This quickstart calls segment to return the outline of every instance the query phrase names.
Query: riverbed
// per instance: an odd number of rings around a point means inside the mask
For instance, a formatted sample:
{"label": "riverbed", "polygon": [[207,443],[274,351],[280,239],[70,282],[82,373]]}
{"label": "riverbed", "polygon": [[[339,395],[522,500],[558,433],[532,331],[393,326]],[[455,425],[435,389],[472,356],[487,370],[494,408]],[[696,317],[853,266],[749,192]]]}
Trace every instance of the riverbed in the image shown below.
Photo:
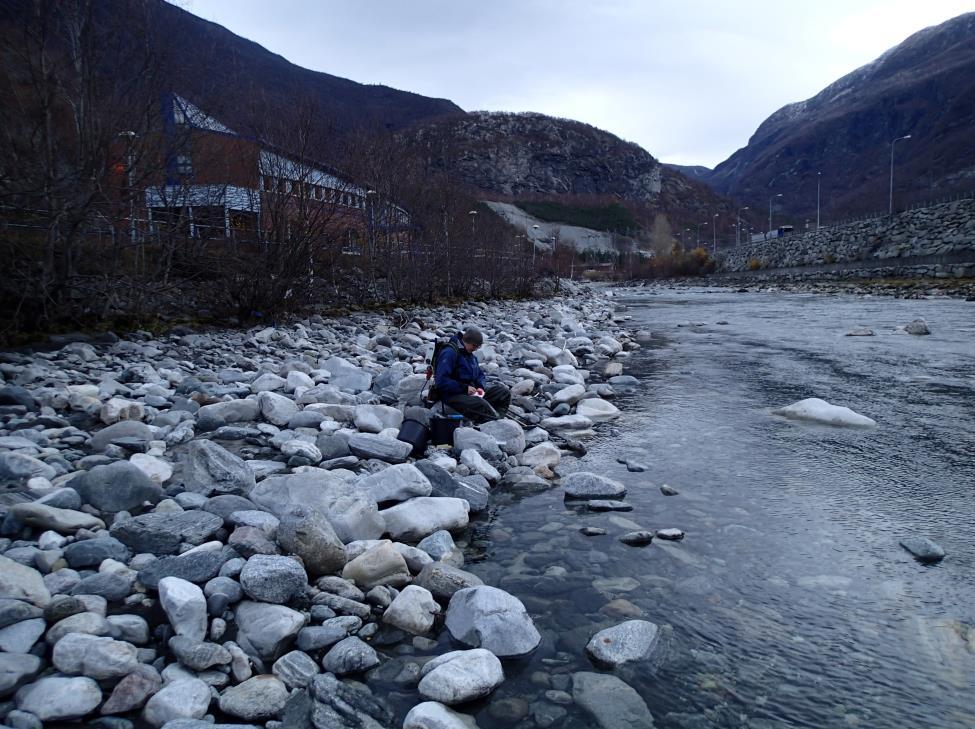
{"label": "riverbed", "polygon": [[[589,443],[589,454],[561,468],[595,471],[625,483],[632,512],[594,513],[562,500],[561,491],[495,495],[490,518],[478,524],[467,548],[469,570],[522,599],[543,635],[542,645],[528,660],[505,667],[509,680],[475,712],[481,729],[517,726],[590,727],[593,720],[571,703],[559,703],[571,672],[593,669],[583,650],[593,632],[634,616],[661,625],[661,642],[652,661],[616,671],[647,702],[658,727],[975,727],[975,531],[975,303],[947,299],[925,300],[694,290],[617,292],[631,317],[631,330],[651,330],[651,341],[626,361],[626,372],[640,379],[638,390],[617,400],[624,414]],[[877,421],[876,428],[839,428],[785,420],[770,411],[810,396],[846,406]],[[897,544],[908,534],[927,535],[947,551],[944,561],[926,567]],[[685,530],[685,540],[630,548],[617,540],[626,531],[669,527]],[[912,336],[895,330],[919,316],[929,322],[931,336]],[[642,461],[649,470],[629,473],[620,458]],[[603,527],[608,534],[588,538],[578,530],[584,526]],[[874,337],[844,336],[861,326],[874,330]],[[662,483],[680,492],[665,497]]]}

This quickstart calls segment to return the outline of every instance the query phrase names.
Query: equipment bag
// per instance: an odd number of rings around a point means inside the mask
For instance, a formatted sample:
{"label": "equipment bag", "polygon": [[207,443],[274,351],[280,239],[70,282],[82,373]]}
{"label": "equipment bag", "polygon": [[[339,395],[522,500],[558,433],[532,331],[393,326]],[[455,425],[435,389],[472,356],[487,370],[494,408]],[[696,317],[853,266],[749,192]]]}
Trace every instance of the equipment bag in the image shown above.
{"label": "equipment bag", "polygon": [[430,384],[426,398],[431,403],[435,403],[441,401],[441,396],[436,384],[436,370],[437,364],[441,356],[445,349],[450,348],[458,352],[460,351],[459,347],[449,339],[440,339],[436,341],[431,358],[428,364],[426,375],[426,382]]}

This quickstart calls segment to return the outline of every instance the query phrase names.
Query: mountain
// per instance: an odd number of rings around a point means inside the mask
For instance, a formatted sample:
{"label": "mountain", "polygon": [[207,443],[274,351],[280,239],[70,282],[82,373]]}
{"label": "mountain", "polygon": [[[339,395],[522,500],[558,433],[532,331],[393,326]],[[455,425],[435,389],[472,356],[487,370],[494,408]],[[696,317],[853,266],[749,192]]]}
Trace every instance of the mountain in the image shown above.
{"label": "mountain", "polygon": [[796,223],[815,218],[818,178],[823,221],[887,209],[892,140],[910,134],[912,138],[895,144],[895,208],[973,189],[975,178],[975,13],[967,13],[941,24],[921,30],[870,63],[837,80],[810,99],[782,107],[763,122],[745,145],[703,179],[717,191],[757,210],[768,209],[770,197],[782,192],[781,207]]}
{"label": "mountain", "polygon": [[[366,85],[335,76],[302,68],[217,24],[204,20],[164,0],[92,0],[90,20],[100,41],[114,47],[99,49],[107,65],[119,58],[134,57],[137,49],[165,68],[169,90],[177,92],[233,128],[247,129],[268,110],[286,123],[308,112],[340,134],[358,126],[394,130],[437,116],[462,111],[454,103],[380,85]],[[30,23],[33,3],[29,0],[4,0],[0,5],[0,42],[23,33]],[[72,13],[85,20],[86,4],[68,0],[63,7],[65,17]],[[111,67],[104,69],[107,74],[120,73]]]}
{"label": "mountain", "polygon": [[[619,232],[653,231],[662,240],[684,227],[712,221],[715,215],[730,224],[734,203],[718,195],[706,185],[657,160],[649,152],[610,133],[581,122],[533,113],[510,113],[479,111],[434,120],[404,131],[401,137],[435,164],[450,171],[481,196],[503,202],[511,202],[548,220],[583,225],[586,219],[597,221],[586,227]],[[734,234],[722,228],[721,236],[730,237]]]}
{"label": "mountain", "polygon": [[664,163],[665,167],[669,168],[686,176],[692,179],[706,181],[708,180],[713,171],[712,169],[701,165],[680,165],[668,163]]}

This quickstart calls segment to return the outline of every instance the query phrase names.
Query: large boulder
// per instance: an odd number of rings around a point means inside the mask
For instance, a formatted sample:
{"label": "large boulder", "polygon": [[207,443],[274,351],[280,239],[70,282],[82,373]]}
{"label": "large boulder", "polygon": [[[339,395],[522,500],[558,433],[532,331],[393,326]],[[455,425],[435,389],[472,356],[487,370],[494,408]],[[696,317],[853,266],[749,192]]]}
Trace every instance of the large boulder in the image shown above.
{"label": "large boulder", "polygon": [[250,498],[259,506],[279,516],[283,516],[295,506],[304,506],[318,511],[325,515],[338,537],[345,543],[357,540],[379,538],[385,530],[385,523],[374,500],[355,485],[348,483],[337,476],[322,469],[309,469],[300,473],[269,477],[259,483],[251,493]]}
{"label": "large boulder", "polygon": [[324,514],[310,507],[296,506],[281,517],[277,530],[276,538],[278,543],[287,553],[300,557],[309,575],[318,576],[332,573],[341,569],[346,563],[346,554],[343,543]]}
{"label": "large boulder", "polygon": [[466,588],[478,586],[483,584],[481,579],[472,573],[463,570],[447,563],[437,561],[425,566],[416,577],[414,583],[428,590],[440,601],[449,601],[456,592]]}
{"label": "large boulder", "polygon": [[496,462],[503,458],[502,452],[495,438],[487,433],[471,428],[464,427],[454,430],[453,443],[454,451],[458,454],[468,449],[473,449],[489,460]]}
{"label": "large boulder", "polygon": [[450,531],[465,528],[469,520],[469,505],[465,500],[451,497],[418,497],[391,507],[380,512],[385,522],[387,531],[394,540],[418,541],[426,536],[442,529]]}
{"label": "large boulder", "polygon": [[331,357],[321,365],[331,374],[329,384],[339,389],[354,393],[362,392],[370,389],[372,382],[372,375],[361,368],[339,357]]}
{"label": "large boulder", "polygon": [[25,482],[31,478],[38,477],[49,479],[55,478],[57,473],[53,467],[32,456],[11,451],[0,453],[0,482]]}
{"label": "large boulder", "polygon": [[555,445],[550,442],[546,441],[530,448],[519,455],[518,459],[520,464],[534,468],[541,467],[545,467],[550,469],[559,464],[561,459],[561,452]]}
{"label": "large boulder", "polygon": [[402,501],[419,496],[429,496],[432,489],[431,484],[427,477],[412,464],[397,464],[366,477],[359,482],[359,487],[368,490],[373,499],[378,503],[393,501]]}
{"label": "large boulder", "polygon": [[153,439],[153,429],[148,425],[136,420],[124,420],[104,428],[93,434],[89,443],[89,448],[94,452],[98,453],[104,451],[108,445],[119,439],[134,439],[139,441],[147,442]]}
{"label": "large boulder", "polygon": [[461,498],[467,501],[471,512],[475,513],[483,511],[488,507],[489,495],[487,491],[456,477],[448,471],[429,460],[421,460],[416,463],[416,467],[430,482],[432,489],[430,495],[436,496]]}
{"label": "large boulder", "polygon": [[52,663],[62,673],[68,675],[84,675],[97,680],[115,679],[123,677],[136,670],[139,665],[137,648],[132,643],[80,633],[71,633],[59,640],[52,650]]}
{"label": "large boulder", "polygon": [[544,429],[551,432],[563,432],[585,430],[591,427],[593,420],[583,415],[576,414],[553,417],[544,418],[539,425]]}
{"label": "large boulder", "polygon": [[409,711],[404,720],[403,729],[479,729],[473,717],[455,711],[436,701],[425,701],[415,706]]}
{"label": "large boulder", "polygon": [[209,496],[216,494],[239,494],[247,495],[255,485],[255,478],[253,473],[243,460],[213,441],[202,439],[190,442],[183,460],[183,481],[187,490]]}
{"label": "large boulder", "polygon": [[197,678],[180,678],[167,684],[149,699],[143,712],[143,718],[150,725],[159,729],[171,721],[179,719],[202,719],[207,712],[212,697],[209,685]]}
{"label": "large boulder", "polygon": [[773,414],[779,415],[787,418],[815,422],[822,424],[843,427],[875,427],[877,422],[870,418],[855,412],[847,407],[833,405],[819,398],[808,398],[787,406],[772,410]]}
{"label": "large boulder", "polygon": [[499,657],[509,657],[525,655],[536,648],[541,638],[522,602],[512,595],[497,588],[482,585],[463,589],[455,593],[449,603],[446,618],[446,626],[453,638],[472,647],[485,648]]}
{"label": "large boulder", "polygon": [[97,466],[72,481],[70,485],[80,494],[84,502],[100,510],[109,512],[130,511],[139,507],[146,502],[157,504],[165,495],[160,485],[154,482],[138,467],[127,461],[118,461],[107,465]]}
{"label": "large boulder", "polygon": [[293,400],[283,395],[273,392],[265,391],[260,393],[258,400],[261,413],[268,422],[278,426],[286,426],[291,419],[299,412],[300,408]]}
{"label": "large boulder", "polygon": [[258,675],[224,691],[219,700],[219,707],[222,712],[247,721],[261,721],[274,718],[283,710],[289,696],[288,689],[282,681],[272,675]]}
{"label": "large boulder", "polygon": [[371,646],[354,635],[344,639],[335,645],[327,652],[322,661],[322,665],[325,670],[338,676],[363,672],[377,665],[380,661],[378,654]]}
{"label": "large boulder", "polygon": [[620,411],[612,404],[600,398],[587,398],[579,402],[576,408],[576,413],[586,417],[595,422],[602,422],[612,420],[620,415]]}
{"label": "large boulder", "polygon": [[82,529],[96,530],[104,528],[105,524],[101,519],[86,512],[56,507],[37,502],[14,504],[10,509],[10,514],[19,521],[40,530],[52,530],[62,534],[72,534]]}

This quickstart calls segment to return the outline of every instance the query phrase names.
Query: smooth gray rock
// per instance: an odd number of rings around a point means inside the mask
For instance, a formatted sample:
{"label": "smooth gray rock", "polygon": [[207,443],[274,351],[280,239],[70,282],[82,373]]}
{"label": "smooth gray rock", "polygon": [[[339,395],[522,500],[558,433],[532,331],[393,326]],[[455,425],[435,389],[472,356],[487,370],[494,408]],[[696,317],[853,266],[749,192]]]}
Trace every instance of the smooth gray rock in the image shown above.
{"label": "smooth gray rock", "polygon": [[197,642],[202,642],[206,636],[207,626],[207,605],[202,591],[197,585],[176,577],[166,577],[159,581],[158,587],[160,603],[176,634],[185,636]]}
{"label": "smooth gray rock", "polygon": [[118,440],[125,439],[132,439],[147,442],[154,438],[153,429],[144,423],[134,420],[123,420],[100,430],[92,435],[89,445],[92,452],[99,453],[105,450],[109,445]]}
{"label": "smooth gray rock", "polygon": [[424,567],[416,577],[413,583],[428,589],[439,601],[449,601],[455,593],[463,589],[482,585],[482,580],[475,575],[446,563],[435,562]]}
{"label": "smooth gray rock", "polygon": [[35,606],[19,600],[7,598],[0,598],[0,628],[4,628],[22,621],[44,616],[44,611]]}
{"label": "smooth gray rock", "polygon": [[229,651],[221,645],[214,643],[197,641],[184,635],[177,635],[170,638],[168,645],[180,664],[194,671],[203,671],[212,667],[225,665],[231,663],[232,657]]}
{"label": "smooth gray rock", "polygon": [[454,711],[438,702],[432,701],[426,701],[415,706],[409,711],[404,720],[403,729],[477,729],[477,725],[473,717]]}
{"label": "smooth gray rock", "polygon": [[93,506],[101,511],[114,512],[134,510],[146,502],[156,504],[166,496],[160,485],[155,483],[140,469],[128,461],[118,461],[104,466],[96,466],[71,482],[71,487],[78,491],[84,502]]}
{"label": "smooth gray rock", "polygon": [[340,539],[345,543],[356,540],[379,538],[385,530],[385,522],[379,514],[375,501],[354,484],[347,483],[337,476],[327,471],[319,469],[312,469],[303,472],[282,476],[272,476],[259,483],[251,493],[251,498],[260,506],[281,517],[297,505],[314,509],[324,514]]}
{"label": "smooth gray rock", "polygon": [[654,723],[652,716],[644,701],[634,689],[613,675],[588,672],[577,672],[572,675],[573,684],[572,691],[573,700],[590,715],[600,729],[653,729]]}
{"label": "smooth gray rock", "polygon": [[387,531],[394,540],[417,541],[430,534],[442,529],[450,531],[466,527],[469,520],[469,505],[465,500],[449,497],[417,497],[391,507],[380,512],[385,522]]}
{"label": "smooth gray rock", "polygon": [[429,496],[432,489],[431,484],[427,477],[412,464],[397,464],[366,477],[359,482],[359,487],[368,490],[373,499],[378,503],[393,501],[399,502],[418,496]]}
{"label": "smooth gray rock", "polygon": [[276,536],[277,542],[286,552],[300,557],[308,573],[313,576],[330,574],[342,569],[346,562],[346,554],[343,543],[324,514],[312,508],[297,505],[281,517]]}
{"label": "smooth gray rock", "polygon": [[103,615],[95,612],[87,611],[74,614],[64,618],[49,628],[45,638],[46,642],[50,645],[54,645],[68,634],[77,632],[100,636],[107,636],[113,633],[112,626]]}
{"label": "smooth gray rock", "polygon": [[430,631],[441,609],[430,591],[417,585],[406,585],[394,599],[384,613],[382,618],[383,622],[415,635],[424,635]]}
{"label": "smooth gray rock", "polygon": [[201,544],[223,525],[223,519],[213,514],[199,510],[193,510],[176,513],[150,513],[113,523],[110,529],[111,535],[138,553],[148,552],[159,555],[176,553],[183,541],[194,545]]}
{"label": "smooth gray rock", "polygon": [[[309,693],[314,707],[309,718],[306,713],[306,720],[313,720],[314,726],[338,729],[385,729],[393,727],[393,717],[380,699],[376,698],[366,687],[352,682],[347,683],[339,680],[332,674],[320,674],[313,679],[309,686]],[[288,727],[300,725],[297,721],[290,721],[286,710],[283,724]]]}
{"label": "smooth gray rock", "polygon": [[296,636],[305,623],[305,618],[303,614],[284,606],[257,602],[244,601],[238,605],[235,612],[238,631],[238,643],[245,652],[267,662],[272,662],[289,649]]}
{"label": "smooth gray rock", "polygon": [[298,633],[297,646],[300,651],[315,651],[330,647],[362,628],[362,620],[354,616],[340,616],[325,620],[320,626],[307,626]]}
{"label": "smooth gray rock", "polygon": [[342,577],[353,582],[361,589],[368,590],[380,585],[391,585],[397,587],[407,584],[410,580],[410,573],[404,558],[392,545],[388,540],[383,540],[347,563],[343,569]]}
{"label": "smooth gray rock", "polygon": [[499,657],[511,657],[525,655],[535,649],[542,639],[520,600],[505,591],[484,585],[460,590],[451,597],[447,610],[446,626],[453,638],[469,646],[485,648]]}
{"label": "smooth gray rock", "polygon": [[283,395],[268,391],[260,393],[258,400],[261,413],[265,420],[275,425],[286,426],[292,417],[298,413],[300,408],[294,401]]}
{"label": "smooth gray rock", "polygon": [[52,654],[52,662],[57,669],[67,675],[84,675],[97,680],[120,678],[134,671],[139,664],[136,647],[132,644],[107,637],[100,637],[79,633],[72,633],[63,637],[54,647]]}
{"label": "smooth gray rock", "polygon": [[0,652],[15,654],[26,654],[44,633],[47,626],[45,620],[39,617],[18,622],[0,629]]}
{"label": "smooth gray rock", "polygon": [[120,541],[112,537],[99,537],[99,538],[80,540],[65,546],[63,550],[63,557],[72,569],[97,568],[106,558],[125,563],[132,557],[131,551]]}
{"label": "smooth gray rock", "polygon": [[183,460],[183,483],[188,490],[208,496],[220,494],[248,495],[255,485],[255,476],[243,460],[213,441],[202,439],[190,442]]}
{"label": "smooth gray rock", "polygon": [[379,657],[374,649],[357,637],[348,637],[333,646],[324,657],[322,663],[324,670],[339,676],[366,671],[379,663]]}
{"label": "smooth gray rock", "polygon": [[31,478],[40,477],[50,480],[55,478],[57,474],[54,468],[35,457],[20,453],[11,451],[0,453],[0,482],[15,482],[23,483]]}
{"label": "smooth gray rock", "polygon": [[909,552],[919,561],[925,563],[934,563],[942,560],[946,555],[945,550],[939,545],[926,537],[918,535],[911,535],[900,540],[900,545]]}
{"label": "smooth gray rock", "polygon": [[468,449],[476,450],[482,456],[492,462],[499,462],[503,457],[502,452],[495,438],[487,433],[468,427],[462,427],[454,431],[453,442],[454,451],[459,454]]}
{"label": "smooth gray rock", "polygon": [[526,442],[524,430],[516,421],[505,419],[491,421],[480,425],[480,432],[493,438],[503,452],[508,455],[518,455],[526,449]]}
{"label": "smooth gray rock", "polygon": [[374,434],[366,433],[356,433],[350,437],[348,443],[351,453],[363,459],[373,458],[391,463],[404,463],[412,451],[412,444]]}
{"label": "smooth gray rock", "polygon": [[225,713],[249,721],[261,721],[277,717],[284,708],[289,696],[288,690],[284,683],[275,676],[267,675],[258,675],[224,691],[219,700],[220,710]]}
{"label": "smooth gray rock", "polygon": [[621,483],[594,473],[580,471],[565,476],[562,480],[562,484],[566,498],[587,499],[616,499],[626,494],[626,489]]}
{"label": "smooth gray rock", "polygon": [[20,686],[39,673],[43,665],[42,658],[29,654],[0,653],[0,698],[6,697],[12,693]]}
{"label": "smooth gray rock", "polygon": [[237,555],[229,546],[218,550],[193,551],[182,555],[163,556],[149,564],[138,573],[139,582],[149,589],[156,589],[160,580],[169,576],[177,577],[196,584],[202,584],[217,576],[222,566]]}
{"label": "smooth gray rock", "polygon": [[643,620],[629,620],[614,626],[597,632],[588,643],[586,649],[588,655],[597,665],[615,668],[624,664],[650,658],[658,642],[659,629],[656,624]]}
{"label": "smooth gray rock", "polygon": [[648,545],[653,541],[654,533],[646,530],[638,530],[623,534],[618,539],[623,543],[632,546],[644,546]]}
{"label": "smooth gray rock", "polygon": [[360,432],[371,433],[379,433],[383,430],[389,428],[399,429],[403,420],[403,413],[395,408],[383,405],[356,405],[354,412],[353,421],[356,427]]}
{"label": "smooth gray rock", "polygon": [[256,399],[241,399],[211,404],[201,407],[197,413],[197,423],[200,431],[211,431],[230,423],[250,421],[256,421],[260,415],[260,407]]}
{"label": "smooth gray rock", "polygon": [[307,584],[307,576],[303,567],[297,561],[290,557],[275,555],[256,554],[248,559],[240,574],[240,584],[245,593],[254,600],[277,604],[284,604],[303,592]]}
{"label": "smooth gray rock", "polygon": [[81,529],[95,530],[104,528],[105,524],[101,519],[88,513],[69,509],[59,508],[36,502],[14,504],[9,510],[10,516],[27,525],[43,530],[52,530],[62,534],[72,534]]}
{"label": "smooth gray rock", "polygon": [[143,707],[146,701],[162,687],[162,680],[158,672],[150,666],[141,663],[137,669],[123,678],[116,685],[110,696],[102,706],[100,711],[103,715],[122,714]]}
{"label": "smooth gray rock", "polygon": [[450,705],[460,704],[480,698],[489,694],[505,680],[501,663],[493,653],[484,649],[474,649],[449,652],[433,659],[424,665],[418,689],[422,697]]}
{"label": "smooth gray rock", "polygon": [[445,469],[428,460],[421,460],[414,465],[431,482],[431,496],[462,498],[468,502],[471,512],[475,513],[483,511],[487,508],[489,501],[489,495],[487,491],[478,488],[455,477]]}
{"label": "smooth gray rock", "polygon": [[76,677],[50,676],[24,686],[17,691],[15,701],[18,709],[32,713],[42,721],[51,721],[80,719],[96,709],[102,700],[102,693],[97,683],[89,677]]}
{"label": "smooth gray rock", "polygon": [[25,601],[41,608],[45,607],[51,601],[51,595],[45,584],[42,576],[37,570],[22,565],[0,554],[0,598],[11,598]]}
{"label": "smooth gray rock", "polygon": [[203,681],[196,678],[185,678],[176,680],[164,686],[147,701],[142,718],[153,727],[162,728],[167,722],[177,719],[201,719],[207,712],[212,697],[210,687]]}

